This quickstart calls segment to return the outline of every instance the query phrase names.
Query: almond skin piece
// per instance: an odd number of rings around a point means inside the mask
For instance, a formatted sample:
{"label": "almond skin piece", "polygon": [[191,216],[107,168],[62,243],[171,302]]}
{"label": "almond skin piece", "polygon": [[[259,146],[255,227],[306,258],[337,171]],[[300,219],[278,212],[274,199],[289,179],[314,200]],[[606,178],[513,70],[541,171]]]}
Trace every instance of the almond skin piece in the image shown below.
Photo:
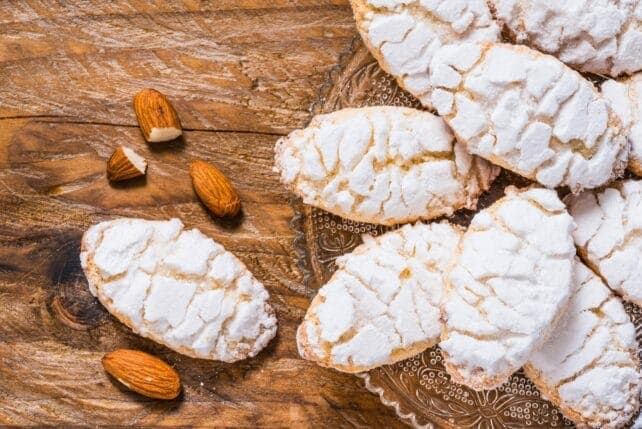
{"label": "almond skin piece", "polygon": [[122,181],[146,175],[147,163],[144,158],[137,154],[131,149],[124,146],[120,146],[114,151],[107,164],[107,176],[110,181]]}
{"label": "almond skin piece", "polygon": [[180,120],[175,110],[167,98],[163,94],[156,90],[148,88],[141,91],[135,95],[133,104],[140,128],[146,141],[152,143],[174,140],[182,134],[182,129]]}
{"label": "almond skin piece", "polygon": [[170,400],[176,398],[181,392],[181,383],[178,373],[170,366],[160,359],[141,351],[126,349],[119,349],[106,354],[102,359],[103,366],[106,371],[129,389],[149,398]]}
{"label": "almond skin piece", "polygon": [[190,163],[190,174],[195,191],[205,206],[215,214],[220,217],[234,216],[239,212],[241,204],[240,199],[230,180],[219,170],[210,164],[200,160]]}

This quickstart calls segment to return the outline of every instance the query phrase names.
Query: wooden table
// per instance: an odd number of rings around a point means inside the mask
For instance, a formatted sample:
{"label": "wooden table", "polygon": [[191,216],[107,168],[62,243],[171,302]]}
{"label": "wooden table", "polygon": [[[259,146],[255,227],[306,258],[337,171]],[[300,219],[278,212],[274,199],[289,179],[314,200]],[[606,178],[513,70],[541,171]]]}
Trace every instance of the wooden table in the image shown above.
{"label": "wooden table", "polygon": [[[288,427],[399,426],[395,414],[364,389],[360,380],[299,359],[294,332],[311,299],[296,268],[289,222],[292,216],[288,195],[271,169],[273,145],[278,137],[307,122],[308,108],[327,73],[356,34],[347,0],[332,0],[94,1],[3,0],[0,4],[0,424],[40,424],[67,425],[98,424],[266,426]],[[279,336],[256,358],[233,365],[187,358],[137,336],[117,322],[89,294],[78,262],[79,238],[88,225],[123,215],[157,219],[180,217],[189,227],[198,227],[239,256],[268,288],[279,319]],[[167,402],[149,401],[120,387],[104,374],[99,360],[105,352],[121,347],[138,348],[158,355],[176,366],[184,381],[184,393],[179,400]],[[211,218],[193,194],[188,174],[188,162],[199,157],[212,162],[232,178],[243,200],[242,220],[225,223]],[[182,142],[150,147],[143,142],[131,105],[132,95],[143,87],[155,87],[174,101],[186,131]],[[125,143],[143,154],[151,162],[147,180],[114,187],[105,178],[105,163],[115,146]]]}

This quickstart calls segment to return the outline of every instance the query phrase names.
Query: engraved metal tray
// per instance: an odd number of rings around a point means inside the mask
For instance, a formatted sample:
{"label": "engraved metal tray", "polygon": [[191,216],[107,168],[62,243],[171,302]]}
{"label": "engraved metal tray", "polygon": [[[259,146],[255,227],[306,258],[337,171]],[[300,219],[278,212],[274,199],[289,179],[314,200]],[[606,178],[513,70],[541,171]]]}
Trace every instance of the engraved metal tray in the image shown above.
{"label": "engraved metal tray", "polygon": [[[508,382],[494,390],[478,392],[452,382],[442,364],[441,354],[436,346],[414,357],[390,366],[385,366],[359,375],[369,390],[378,395],[384,404],[394,408],[401,419],[414,427],[441,428],[523,428],[574,427],[554,406],[540,396],[539,392],[521,371],[513,375]],[[361,242],[361,234],[378,235],[392,228],[350,221],[293,200],[295,215],[292,225],[296,233],[295,247],[307,291],[313,296],[321,285],[327,282],[336,268],[334,262],[337,257],[352,250]],[[330,112],[343,108],[373,105],[393,105],[420,108],[419,102],[406,92],[398,87],[394,79],[381,70],[377,63],[360,41],[355,39],[350,50],[342,57],[340,63],[330,74],[311,110],[312,115]],[[479,209],[483,209],[502,196],[505,187],[512,184],[522,186],[530,182],[504,170],[491,188],[480,200]],[[642,338],[642,312],[637,306],[626,304],[626,308],[635,323],[638,341]],[[475,212],[462,210],[447,219],[452,222],[467,226]]]}

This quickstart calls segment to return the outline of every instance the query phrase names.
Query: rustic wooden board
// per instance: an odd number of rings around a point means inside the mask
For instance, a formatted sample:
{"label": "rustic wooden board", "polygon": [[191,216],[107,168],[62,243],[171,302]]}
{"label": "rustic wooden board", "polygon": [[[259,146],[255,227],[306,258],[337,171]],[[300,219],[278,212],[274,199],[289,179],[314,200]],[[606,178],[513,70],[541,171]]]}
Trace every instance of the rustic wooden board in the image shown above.
{"label": "rustic wooden board", "polygon": [[[309,303],[311,293],[302,286],[300,273],[296,270],[289,197],[271,170],[273,145],[278,136],[304,124],[319,85],[356,33],[347,0],[127,1],[75,1],[5,0],[0,3],[0,424],[39,424],[66,425],[99,424],[262,426],[292,427],[399,426],[393,412],[368,393],[357,378],[320,368],[297,357],[294,332]],[[268,288],[279,319],[279,336],[256,358],[233,365],[187,358],[135,335],[109,315],[88,292],[78,261],[79,237],[90,224],[120,215],[159,219],[179,216],[189,227],[197,227],[236,253]],[[99,362],[102,354],[122,346],[150,351],[176,366],[184,381],[185,391],[177,401],[149,401],[121,388],[105,375]],[[133,93],[148,85],[163,91],[173,101],[186,129],[183,141],[151,148],[143,142],[130,104]],[[211,161],[232,178],[243,200],[243,218],[224,222],[211,218],[193,194],[187,171],[188,161],[197,157]],[[150,161],[148,178],[127,185],[111,186],[105,178],[105,161],[117,145],[130,144]]]}

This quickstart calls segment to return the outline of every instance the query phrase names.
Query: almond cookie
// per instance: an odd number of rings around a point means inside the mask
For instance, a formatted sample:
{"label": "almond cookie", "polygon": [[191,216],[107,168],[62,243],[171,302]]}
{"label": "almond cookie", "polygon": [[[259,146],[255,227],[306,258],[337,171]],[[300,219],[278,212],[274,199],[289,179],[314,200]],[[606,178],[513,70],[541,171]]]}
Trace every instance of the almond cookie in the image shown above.
{"label": "almond cookie", "polygon": [[453,130],[459,141],[464,142],[470,152],[550,188],[567,185],[573,192],[600,186],[621,174],[626,164],[629,146],[618,118],[591,83],[556,59],[523,46],[500,44],[460,44],[442,47],[433,57],[430,75],[432,86],[432,102]]}
{"label": "almond cookie", "polygon": [[564,62],[584,72],[606,74],[615,77],[623,73],[629,74],[642,70],[642,2],[635,0],[590,0],[568,1],[542,0],[488,0],[494,6],[496,18],[505,25],[514,40],[555,56]]}
{"label": "almond cookie", "polygon": [[430,86],[428,72],[433,54],[442,45],[460,42],[492,42],[499,41],[500,29],[493,19],[484,0],[438,0],[428,1],[406,0],[351,0],[357,27],[365,44],[384,70],[395,77],[401,87],[405,88],[422,101],[424,106],[431,107]]}
{"label": "almond cookie", "polygon": [[440,344],[446,369],[454,381],[478,390],[495,388],[503,383],[529,359],[532,352],[546,341],[568,302],[572,284],[572,267],[575,250],[572,239],[573,221],[554,191],[534,188],[521,191],[509,186],[505,197],[476,215],[459,243],[458,254],[451,270],[446,276],[448,290],[442,309],[442,317],[445,324]]}
{"label": "almond cookie", "polygon": [[364,242],[351,253],[338,258],[336,262],[338,268],[328,283],[319,290],[297,332],[297,341],[300,355],[321,365],[352,373],[364,371],[414,356],[437,342],[441,331],[440,312],[439,308],[443,293],[443,272],[451,260],[461,234],[459,229],[446,223],[427,225],[423,224],[409,225],[375,238],[364,236]]}
{"label": "almond cookie", "polygon": [[602,428],[621,428],[638,412],[640,388],[639,360],[637,354],[638,347],[635,335],[635,329],[621,302],[590,269],[577,260],[574,265],[574,290],[568,306],[555,330],[545,345],[533,354],[524,368],[526,375],[531,379],[546,398],[559,408],[565,416],[581,427]]}
{"label": "almond cookie", "polygon": [[619,116],[631,145],[629,161],[628,166],[629,170],[638,175],[642,175],[642,72],[620,81],[610,80],[604,82],[601,87],[601,91],[606,100],[610,103],[612,109]]}
{"label": "almond cookie", "polygon": [[196,229],[186,230],[180,220],[159,221],[125,218],[99,223],[89,228],[83,236],[80,258],[91,291],[110,312],[135,332],[188,356],[231,362],[255,356],[275,335],[277,326],[274,312],[268,303],[269,295],[263,286],[234,255]]}
{"label": "almond cookie", "polygon": [[457,142],[443,120],[427,112],[409,108],[380,106],[343,110],[315,117],[307,128],[295,131],[276,142],[275,170],[281,174],[281,181],[306,203],[351,220],[388,225],[448,215],[461,208],[475,208],[479,195],[489,187],[499,170],[486,162],[467,153],[462,145]]}
{"label": "almond cookie", "polygon": [[577,225],[574,237],[579,253],[586,263],[596,271],[606,282],[609,287],[624,298],[638,305],[642,305],[642,228],[642,182],[633,180],[625,180],[600,191],[587,191],[569,200],[570,212]]}

